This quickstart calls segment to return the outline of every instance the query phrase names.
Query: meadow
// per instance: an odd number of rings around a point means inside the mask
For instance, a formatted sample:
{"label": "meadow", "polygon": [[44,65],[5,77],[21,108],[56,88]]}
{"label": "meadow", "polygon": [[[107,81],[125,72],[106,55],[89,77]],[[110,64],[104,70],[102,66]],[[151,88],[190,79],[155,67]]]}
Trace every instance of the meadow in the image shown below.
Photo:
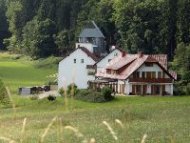
{"label": "meadow", "polygon": [[140,96],[128,97],[121,96],[110,102],[104,103],[90,103],[79,101],[69,98],[58,97],[55,101],[49,101],[46,99],[38,100],[34,100],[16,95],[16,89],[20,86],[26,85],[27,86],[39,84],[43,84],[47,80],[46,76],[56,72],[56,68],[36,68],[32,60],[25,59],[14,60],[4,53],[5,54],[0,54],[0,75],[7,86],[11,89],[12,103],[8,106],[0,106],[0,143],[14,142],[25,143],[96,143],[166,143],[188,143],[190,140],[190,96],[166,97],[156,97],[152,96],[144,97]]}

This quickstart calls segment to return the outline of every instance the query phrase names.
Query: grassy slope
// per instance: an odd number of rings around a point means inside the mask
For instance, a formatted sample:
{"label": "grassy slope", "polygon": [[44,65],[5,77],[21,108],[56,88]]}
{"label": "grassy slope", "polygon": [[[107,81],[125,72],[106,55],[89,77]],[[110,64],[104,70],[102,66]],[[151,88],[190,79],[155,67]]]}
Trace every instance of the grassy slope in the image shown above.
{"label": "grassy slope", "polygon": [[48,80],[47,76],[56,72],[56,69],[38,69],[33,66],[33,62],[30,61],[25,58],[22,58],[18,60],[14,60],[11,58],[15,55],[10,55],[6,53],[2,53],[4,54],[0,54],[0,78],[2,78],[6,85],[10,88],[13,93],[15,93],[18,91],[18,87],[29,86],[42,85]]}
{"label": "grassy slope", "polygon": [[[190,133],[189,129],[190,125],[190,116],[189,112],[190,108],[190,97],[119,97],[115,100],[108,103],[96,104],[83,102],[70,99],[66,103],[66,100],[60,97],[54,102],[50,102],[45,99],[40,101],[14,96],[13,99],[16,106],[16,112],[11,108],[0,108],[0,137],[2,136],[10,138],[19,142],[22,137],[24,143],[37,143],[50,122],[56,116],[60,119],[55,122],[48,132],[44,142],[49,143],[55,142],[59,143],[78,143],[83,142],[84,138],[89,139],[93,137],[95,138],[97,143],[114,143],[116,142],[102,123],[105,119],[111,125],[118,137],[118,143],[139,143],[142,137],[145,133],[148,135],[147,142],[154,143],[165,143],[172,142],[185,143],[190,141]],[[22,81],[21,84],[26,83],[26,85],[43,83],[45,79],[42,75],[44,74],[48,75],[47,70],[51,73],[52,69],[35,69],[30,62],[25,61],[23,65],[23,60],[15,62],[7,58],[5,58],[1,55],[0,61],[5,61],[0,63],[0,69],[7,71],[5,73],[0,70],[0,74],[3,74],[3,78],[7,84],[9,84],[13,92],[19,84],[19,80]],[[67,125],[71,125],[80,130],[84,135],[84,137],[78,137],[70,131],[63,129]],[[23,135],[21,135],[22,125],[24,118],[27,118],[26,127]],[[124,125],[123,129],[113,121],[116,119],[120,119]],[[23,73],[23,67],[27,71],[28,75]],[[14,72],[10,71],[14,68]],[[6,61],[9,65],[5,64]]]}

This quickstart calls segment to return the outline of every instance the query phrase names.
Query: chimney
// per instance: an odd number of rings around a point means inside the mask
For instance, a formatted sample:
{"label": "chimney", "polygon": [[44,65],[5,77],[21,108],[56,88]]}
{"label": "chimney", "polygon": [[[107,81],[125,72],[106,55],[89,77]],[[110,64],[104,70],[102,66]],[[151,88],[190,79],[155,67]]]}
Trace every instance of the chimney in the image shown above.
{"label": "chimney", "polygon": [[143,57],[143,55],[144,55],[142,51],[139,51],[138,54],[139,58]]}
{"label": "chimney", "polygon": [[125,57],[127,53],[123,51],[122,52],[122,57]]}

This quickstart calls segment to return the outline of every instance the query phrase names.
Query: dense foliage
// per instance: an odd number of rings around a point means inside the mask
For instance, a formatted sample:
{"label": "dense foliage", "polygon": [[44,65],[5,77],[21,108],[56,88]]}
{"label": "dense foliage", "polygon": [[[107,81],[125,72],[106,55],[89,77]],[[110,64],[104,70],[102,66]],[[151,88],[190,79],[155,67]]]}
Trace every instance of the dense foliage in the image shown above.
{"label": "dense foliage", "polygon": [[[65,56],[72,50],[82,27],[91,20],[95,21],[103,32],[106,38],[107,45],[116,45],[126,50],[131,53],[135,53],[142,50],[145,53],[162,53],[167,54],[170,60],[175,60],[174,66],[180,65],[177,70],[182,79],[186,78],[188,74],[185,69],[187,68],[186,63],[180,64],[180,59],[184,58],[183,60],[188,61],[189,53],[187,49],[186,56],[183,57],[184,52],[184,48],[188,49],[190,43],[190,0],[71,0],[4,0],[0,0],[0,49],[5,48],[13,52],[29,55],[34,58],[40,58],[55,55]],[[190,82],[187,78],[187,84]]]}
{"label": "dense foliage", "polygon": [[3,82],[0,80],[0,103],[6,104],[6,102],[7,104],[9,100],[7,99],[9,99],[7,93],[6,89]]}
{"label": "dense foliage", "polygon": [[[174,56],[174,52],[178,43],[182,42],[186,43],[190,43],[190,2],[187,0],[121,0],[116,1],[112,0],[41,0],[37,1],[29,0],[0,0],[0,46],[3,47],[3,38],[5,46],[11,51],[28,54],[34,58],[45,57],[52,55],[64,55],[72,49],[79,33],[84,24],[91,20],[95,20],[105,35],[106,39],[108,45],[115,44],[124,48],[133,53],[140,51],[147,53],[167,53],[171,60]],[[9,30],[12,36],[6,39],[5,39],[9,34]],[[7,22],[8,20],[9,28]]]}
{"label": "dense foliage", "polygon": [[112,92],[110,88],[108,87],[103,87],[105,88],[101,89],[101,91],[95,91],[91,89],[87,89],[79,90],[77,93],[74,97],[76,99],[84,101],[98,103],[110,101],[114,99],[113,95],[112,97]]}

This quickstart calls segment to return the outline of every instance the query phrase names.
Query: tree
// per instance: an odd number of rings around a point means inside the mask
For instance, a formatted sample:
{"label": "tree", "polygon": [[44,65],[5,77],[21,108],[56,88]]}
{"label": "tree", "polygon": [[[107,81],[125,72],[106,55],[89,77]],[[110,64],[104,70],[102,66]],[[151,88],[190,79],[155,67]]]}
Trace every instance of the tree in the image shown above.
{"label": "tree", "polygon": [[0,50],[5,48],[5,45],[3,43],[3,39],[7,38],[9,36],[8,25],[6,18],[6,14],[5,16],[6,10],[6,5],[5,0],[0,0]]}
{"label": "tree", "polygon": [[21,16],[20,18],[20,13],[22,10],[22,6],[20,2],[21,1],[11,0],[9,1],[7,1],[7,10],[6,14],[9,25],[9,31],[11,32],[12,36],[8,39],[5,40],[5,43],[8,47],[7,48],[12,51],[17,52],[19,52],[20,48],[19,50],[19,45],[21,41],[22,29],[22,25],[20,20]]}
{"label": "tree", "polygon": [[139,51],[141,51],[147,53],[155,53],[159,51],[160,46],[160,42],[158,41],[159,37],[159,33],[160,29],[159,28],[160,22],[159,20],[162,15],[160,8],[162,6],[162,2],[158,0],[143,0],[139,1],[129,0],[122,0],[118,1],[114,1],[114,9],[115,11],[113,15],[114,20],[116,25],[118,29],[118,32],[121,36],[121,40],[122,46],[130,52],[135,53]]}
{"label": "tree", "polygon": [[186,83],[190,83],[190,44],[181,43],[179,44],[178,44],[175,54],[176,54],[174,58],[174,65],[175,69],[181,77],[181,79],[185,81]]}
{"label": "tree", "polygon": [[35,17],[32,21],[28,22],[23,31],[23,38],[24,36],[23,45],[23,51],[25,51],[25,53],[29,53],[33,58],[48,57],[46,56],[54,55],[56,51],[57,47],[55,43],[54,38],[57,32],[55,23],[51,20],[49,19],[43,20],[45,21],[40,21]]}
{"label": "tree", "polygon": [[55,43],[57,44],[60,55],[65,55],[70,51],[69,36],[68,31],[66,30],[59,32],[57,36],[56,35],[56,39]]}
{"label": "tree", "polygon": [[179,3],[179,29],[178,41],[181,42],[188,43],[186,44],[190,43],[190,1],[188,0],[180,0]]}
{"label": "tree", "polygon": [[174,53],[176,48],[176,40],[177,24],[177,18],[178,4],[178,0],[168,0],[168,20],[167,18],[168,22],[167,24],[168,30],[168,36],[167,41],[168,39],[167,47],[168,55],[169,59],[172,59],[174,57]]}

